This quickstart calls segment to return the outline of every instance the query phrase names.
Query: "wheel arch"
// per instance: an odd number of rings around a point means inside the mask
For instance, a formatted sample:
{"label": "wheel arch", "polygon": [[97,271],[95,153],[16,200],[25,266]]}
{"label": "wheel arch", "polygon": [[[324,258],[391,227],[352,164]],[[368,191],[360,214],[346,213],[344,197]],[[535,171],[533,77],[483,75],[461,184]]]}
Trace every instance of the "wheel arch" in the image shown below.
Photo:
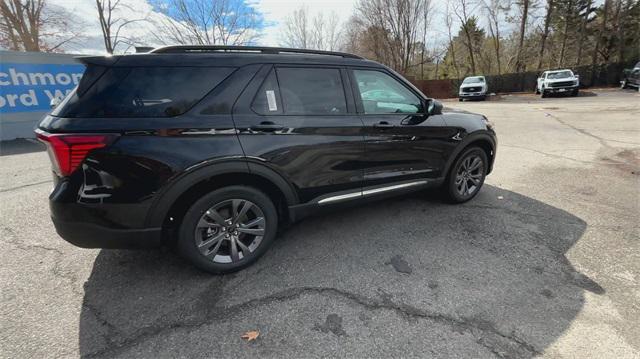
{"label": "wheel arch", "polygon": [[472,133],[465,137],[453,152],[447,161],[444,175],[445,179],[448,175],[451,167],[463,151],[470,147],[475,146],[482,148],[485,152],[489,161],[489,164],[487,174],[492,172],[496,151],[496,145],[495,141],[488,133],[482,132]]}
{"label": "wheel arch", "polygon": [[288,213],[287,208],[298,203],[297,195],[292,185],[276,172],[265,165],[241,160],[234,160],[230,161],[218,161],[200,166],[196,169],[192,170],[173,181],[169,188],[159,194],[147,216],[146,223],[147,227],[161,227],[165,229],[170,229],[178,226],[184,214],[191,204],[199,197],[216,189],[229,185],[245,185],[253,187],[265,192],[274,202],[283,220],[288,220]]}

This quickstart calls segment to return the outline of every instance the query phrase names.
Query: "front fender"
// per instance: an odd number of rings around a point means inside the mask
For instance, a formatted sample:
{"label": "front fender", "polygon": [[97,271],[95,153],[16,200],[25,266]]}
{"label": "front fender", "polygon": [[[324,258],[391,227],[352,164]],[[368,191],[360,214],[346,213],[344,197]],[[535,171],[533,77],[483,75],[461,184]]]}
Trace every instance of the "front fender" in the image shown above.
{"label": "front fender", "polygon": [[487,144],[490,148],[493,154],[489,160],[487,174],[491,173],[495,159],[497,146],[497,140],[493,131],[484,129],[475,131],[464,136],[447,161],[445,165],[445,178],[451,167],[463,150],[473,144]]}

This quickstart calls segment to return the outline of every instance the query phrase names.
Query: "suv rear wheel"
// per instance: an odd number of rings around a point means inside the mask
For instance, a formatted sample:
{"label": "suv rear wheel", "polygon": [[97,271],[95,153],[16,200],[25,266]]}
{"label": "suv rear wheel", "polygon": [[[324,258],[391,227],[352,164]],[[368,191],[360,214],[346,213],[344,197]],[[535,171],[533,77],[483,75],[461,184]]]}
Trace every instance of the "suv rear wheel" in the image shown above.
{"label": "suv rear wheel", "polygon": [[483,149],[474,146],[467,149],[459,156],[452,167],[445,183],[447,198],[451,203],[462,203],[468,201],[477,195],[484,182],[487,170],[488,161],[486,153]]}
{"label": "suv rear wheel", "polygon": [[215,190],[196,201],[186,213],[179,230],[178,248],[181,254],[199,269],[212,273],[226,273],[239,270],[251,264],[264,254],[275,238],[278,224],[278,216],[276,208],[267,195],[251,187],[241,186],[231,186]]}

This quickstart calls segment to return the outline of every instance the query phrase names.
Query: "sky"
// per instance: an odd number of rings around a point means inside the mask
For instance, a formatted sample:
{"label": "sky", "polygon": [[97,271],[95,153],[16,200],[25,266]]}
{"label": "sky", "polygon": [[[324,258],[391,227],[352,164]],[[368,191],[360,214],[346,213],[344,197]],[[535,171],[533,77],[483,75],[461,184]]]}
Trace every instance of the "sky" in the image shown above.
{"label": "sky", "polygon": [[[353,11],[356,0],[246,0],[257,10],[262,13],[266,26],[263,30],[263,35],[258,42],[259,45],[268,46],[280,46],[279,31],[286,16],[303,5],[308,8],[311,15],[320,12],[328,13],[334,11],[339,17],[341,22],[347,21]],[[82,25],[83,38],[64,49],[69,53],[99,54],[104,53],[104,47],[94,0],[50,0],[51,4],[63,8],[75,16]],[[156,10],[149,0],[122,0],[135,10],[123,12],[123,17],[130,19],[146,17],[152,18],[163,15]],[[134,34],[137,39],[151,39],[149,34],[151,27],[141,22],[130,24],[127,28],[127,32]]]}

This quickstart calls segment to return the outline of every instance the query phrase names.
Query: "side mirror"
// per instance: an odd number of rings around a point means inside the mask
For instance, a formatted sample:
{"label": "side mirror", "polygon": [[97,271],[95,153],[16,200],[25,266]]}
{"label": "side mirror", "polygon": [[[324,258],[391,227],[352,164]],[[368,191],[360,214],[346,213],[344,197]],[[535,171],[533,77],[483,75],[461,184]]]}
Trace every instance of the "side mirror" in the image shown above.
{"label": "side mirror", "polygon": [[53,109],[59,105],[62,101],[62,99],[58,97],[55,97],[51,99],[50,104],[50,108]]}
{"label": "side mirror", "polygon": [[430,115],[435,115],[442,114],[442,111],[443,107],[442,103],[434,99],[430,99],[429,102],[427,110],[427,114]]}

